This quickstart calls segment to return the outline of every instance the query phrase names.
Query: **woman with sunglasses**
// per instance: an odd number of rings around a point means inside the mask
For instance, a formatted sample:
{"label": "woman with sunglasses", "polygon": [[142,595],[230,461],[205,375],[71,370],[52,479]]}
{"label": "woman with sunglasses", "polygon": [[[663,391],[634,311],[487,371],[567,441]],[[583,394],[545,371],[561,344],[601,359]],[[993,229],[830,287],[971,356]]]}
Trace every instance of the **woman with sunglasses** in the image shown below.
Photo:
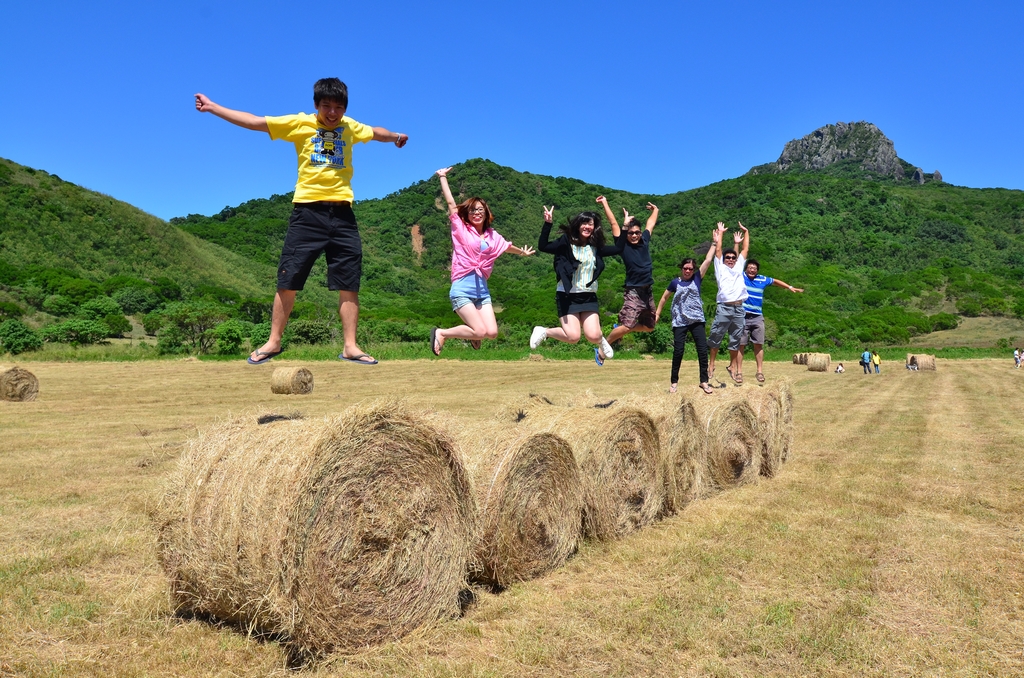
{"label": "woman with sunglasses", "polygon": [[447,338],[457,338],[468,340],[474,349],[480,349],[480,339],[494,339],[497,335],[497,325],[487,282],[496,259],[506,251],[523,256],[531,256],[535,251],[528,246],[517,248],[490,227],[493,217],[485,201],[477,197],[472,197],[457,205],[447,181],[447,174],[453,168],[449,167],[437,171],[450,216],[453,251],[452,257],[450,298],[453,309],[465,323],[449,329],[432,328],[430,337],[431,351],[439,356]]}
{"label": "woman with sunglasses", "polygon": [[700,387],[706,394],[712,394],[714,389],[709,385],[708,366],[708,349],[701,291],[702,280],[715,255],[716,248],[714,242],[710,247],[703,262],[698,266],[694,258],[684,258],[680,265],[680,276],[672,280],[658,303],[655,318],[655,323],[659,319],[664,305],[670,294],[674,296],[670,305],[674,338],[672,366],[670,377],[670,393],[677,393],[679,370],[684,353],[686,334],[690,334],[697,351],[699,365]]}

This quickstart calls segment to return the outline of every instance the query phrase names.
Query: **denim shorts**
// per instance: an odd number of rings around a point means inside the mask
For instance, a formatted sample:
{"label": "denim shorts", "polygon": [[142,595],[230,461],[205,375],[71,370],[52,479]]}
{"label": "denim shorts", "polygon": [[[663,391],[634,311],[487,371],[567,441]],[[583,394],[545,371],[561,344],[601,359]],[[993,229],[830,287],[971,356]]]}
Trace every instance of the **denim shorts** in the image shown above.
{"label": "denim shorts", "polygon": [[478,310],[484,305],[491,305],[492,303],[491,297],[488,294],[487,296],[474,298],[463,296],[458,296],[450,297],[453,311],[457,311],[462,307],[471,303],[473,303]]}

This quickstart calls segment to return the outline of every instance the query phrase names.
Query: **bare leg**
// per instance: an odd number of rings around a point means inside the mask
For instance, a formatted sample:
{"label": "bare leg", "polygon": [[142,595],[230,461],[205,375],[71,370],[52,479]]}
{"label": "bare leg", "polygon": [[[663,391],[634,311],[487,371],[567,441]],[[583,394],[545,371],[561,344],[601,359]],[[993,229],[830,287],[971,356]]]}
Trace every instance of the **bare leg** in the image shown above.
{"label": "bare leg", "polygon": [[592,344],[599,345],[603,336],[598,313],[594,312],[582,312],[580,316],[584,334],[587,340]]}
{"label": "bare leg", "polygon": [[763,344],[758,344],[754,343],[754,353],[756,364],[758,374],[763,374],[764,346]]}
{"label": "bare leg", "polygon": [[[343,327],[344,348],[342,353],[347,359],[364,354],[356,342],[356,338],[359,312],[358,292],[344,290],[339,292],[339,313]],[[369,362],[372,358],[364,361]]]}
{"label": "bare leg", "polygon": [[257,355],[257,353],[272,353],[280,350],[282,338],[295,302],[296,291],[279,289],[275,295],[272,309],[271,330],[270,336],[265,344],[250,354],[252,360],[257,361],[264,356]]}
{"label": "bare leg", "polygon": [[713,376],[715,368],[715,364],[718,351],[719,351],[719,347],[716,345],[709,348],[709,364],[708,368],[709,376],[709,380]]}
{"label": "bare leg", "polygon": [[741,345],[736,355],[736,364],[734,368],[734,373],[741,373],[744,356],[746,346],[745,344]]}
{"label": "bare leg", "polygon": [[560,318],[561,327],[557,328],[550,328],[546,329],[546,333],[547,337],[566,343],[578,344],[581,334],[580,314],[570,314]]}
{"label": "bare leg", "polygon": [[493,307],[489,304],[485,304],[478,310],[473,303],[469,303],[459,308],[456,312],[465,324],[447,329],[437,329],[436,338],[439,346],[443,347],[446,338],[458,338],[471,340],[494,339],[497,335],[497,327]]}

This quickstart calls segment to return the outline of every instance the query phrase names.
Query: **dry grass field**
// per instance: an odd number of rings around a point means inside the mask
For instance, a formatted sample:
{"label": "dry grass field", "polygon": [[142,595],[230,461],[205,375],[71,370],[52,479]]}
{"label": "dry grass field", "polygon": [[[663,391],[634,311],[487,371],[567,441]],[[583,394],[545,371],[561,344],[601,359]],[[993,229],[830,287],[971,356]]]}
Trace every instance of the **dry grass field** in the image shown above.
{"label": "dry grass field", "polygon": [[[306,666],[297,675],[322,676],[638,676],[1003,676],[1024,674],[1024,376],[1001,361],[940,361],[937,373],[909,373],[890,361],[879,375],[812,373],[797,365],[768,364],[768,380],[786,375],[794,380],[796,435],[791,459],[776,477],[712,497],[619,542],[587,545],[560,571],[496,595],[482,590],[464,617],[435,624],[400,642]],[[248,637],[234,628],[172,616],[164,577],[157,565],[150,513],[187,437],[222,418],[245,412],[327,414],[369,397],[399,394],[416,406],[453,413],[455,421],[482,430],[501,400],[516,394],[590,390],[602,398],[667,388],[668,362],[544,362],[492,363],[435,361],[393,362],[374,367],[310,362],[316,389],[308,396],[272,395],[269,367],[183,361],[173,362],[27,364],[40,380],[39,399],[28,403],[0,402],[0,676],[262,676],[289,673],[287,653],[277,641]],[[687,362],[683,375],[695,378],[696,364]]]}

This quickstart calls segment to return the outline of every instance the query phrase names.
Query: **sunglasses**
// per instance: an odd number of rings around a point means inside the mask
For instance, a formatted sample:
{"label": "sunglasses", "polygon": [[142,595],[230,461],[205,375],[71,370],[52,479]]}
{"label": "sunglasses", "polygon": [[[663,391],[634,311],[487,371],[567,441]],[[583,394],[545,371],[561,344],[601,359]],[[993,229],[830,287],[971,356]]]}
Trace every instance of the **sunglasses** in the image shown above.
{"label": "sunglasses", "polygon": [[683,267],[682,270],[685,271],[691,271],[695,270],[694,267],[690,266],[692,267]]}
{"label": "sunglasses", "polygon": [[726,260],[735,260],[738,258],[735,256],[731,255],[728,255],[724,256],[725,261]]}

